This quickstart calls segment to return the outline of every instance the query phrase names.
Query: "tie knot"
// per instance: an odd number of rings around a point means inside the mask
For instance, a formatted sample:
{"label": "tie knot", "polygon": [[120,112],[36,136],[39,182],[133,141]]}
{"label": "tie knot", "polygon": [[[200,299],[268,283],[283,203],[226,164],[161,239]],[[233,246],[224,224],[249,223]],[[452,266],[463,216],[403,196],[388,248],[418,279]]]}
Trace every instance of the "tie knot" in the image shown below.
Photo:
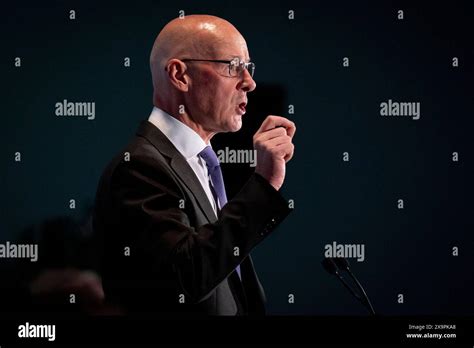
{"label": "tie knot", "polygon": [[216,154],[212,148],[208,145],[202,150],[199,154],[204,160],[206,163],[206,165],[210,171],[214,171],[215,168],[219,166],[219,161]]}

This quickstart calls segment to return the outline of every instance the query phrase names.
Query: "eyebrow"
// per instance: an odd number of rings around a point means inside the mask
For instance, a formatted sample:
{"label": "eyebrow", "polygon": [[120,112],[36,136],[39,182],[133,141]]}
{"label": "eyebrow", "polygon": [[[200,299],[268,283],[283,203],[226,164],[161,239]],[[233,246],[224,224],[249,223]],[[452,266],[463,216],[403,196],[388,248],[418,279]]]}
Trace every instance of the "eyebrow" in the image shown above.
{"label": "eyebrow", "polygon": [[[241,59],[241,57],[237,55],[227,55],[229,56],[226,56],[230,58],[227,60],[231,60],[237,57],[237,58]],[[248,61],[244,59],[242,60],[249,62],[253,61],[252,60],[250,56],[249,57]]]}

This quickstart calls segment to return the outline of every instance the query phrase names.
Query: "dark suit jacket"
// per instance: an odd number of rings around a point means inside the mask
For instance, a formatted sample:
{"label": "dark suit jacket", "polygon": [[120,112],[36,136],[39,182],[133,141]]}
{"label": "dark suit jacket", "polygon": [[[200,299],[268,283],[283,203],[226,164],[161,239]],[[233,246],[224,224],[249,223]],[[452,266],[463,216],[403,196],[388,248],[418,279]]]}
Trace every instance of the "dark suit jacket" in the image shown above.
{"label": "dark suit jacket", "polygon": [[[97,192],[93,223],[101,258],[99,272],[102,278],[106,299],[110,302],[120,305],[127,313],[145,312],[165,315],[184,314],[238,315],[243,314],[264,314],[265,295],[253,267],[250,251],[268,235],[290,211],[286,202],[276,190],[261,176],[253,174],[238,194],[223,207],[217,218],[201,185],[188,163],[161,131],[148,121],[143,121],[136,134],[128,145],[106,168],[101,178]],[[242,282],[234,269],[241,263]],[[239,247],[239,255],[235,256],[235,247]]]}

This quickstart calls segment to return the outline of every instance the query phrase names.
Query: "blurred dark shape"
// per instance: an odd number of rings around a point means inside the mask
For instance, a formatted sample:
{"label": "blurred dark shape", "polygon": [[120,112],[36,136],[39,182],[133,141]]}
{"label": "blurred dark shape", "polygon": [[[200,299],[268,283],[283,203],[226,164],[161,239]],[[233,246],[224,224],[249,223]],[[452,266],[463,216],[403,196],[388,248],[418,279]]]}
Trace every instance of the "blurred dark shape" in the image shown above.
{"label": "blurred dark shape", "polygon": [[46,220],[37,225],[30,226],[21,233],[19,239],[9,242],[17,244],[38,244],[38,261],[32,262],[28,259],[8,259],[1,263],[0,273],[2,279],[0,287],[0,304],[3,314],[10,313],[57,313],[70,315],[91,314],[119,314],[120,310],[105,305],[101,280],[98,274],[94,272],[97,256],[93,246],[91,221],[90,213],[84,222],[78,222],[69,217],[57,217]]}

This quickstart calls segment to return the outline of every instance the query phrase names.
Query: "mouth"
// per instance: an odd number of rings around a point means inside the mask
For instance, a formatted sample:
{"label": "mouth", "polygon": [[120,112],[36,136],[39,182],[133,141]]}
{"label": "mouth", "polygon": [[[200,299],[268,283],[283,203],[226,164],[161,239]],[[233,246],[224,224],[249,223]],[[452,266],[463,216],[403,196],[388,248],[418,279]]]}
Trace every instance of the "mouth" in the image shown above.
{"label": "mouth", "polygon": [[243,115],[246,113],[246,107],[247,103],[245,102],[243,102],[239,104],[237,108],[238,112],[238,114]]}

